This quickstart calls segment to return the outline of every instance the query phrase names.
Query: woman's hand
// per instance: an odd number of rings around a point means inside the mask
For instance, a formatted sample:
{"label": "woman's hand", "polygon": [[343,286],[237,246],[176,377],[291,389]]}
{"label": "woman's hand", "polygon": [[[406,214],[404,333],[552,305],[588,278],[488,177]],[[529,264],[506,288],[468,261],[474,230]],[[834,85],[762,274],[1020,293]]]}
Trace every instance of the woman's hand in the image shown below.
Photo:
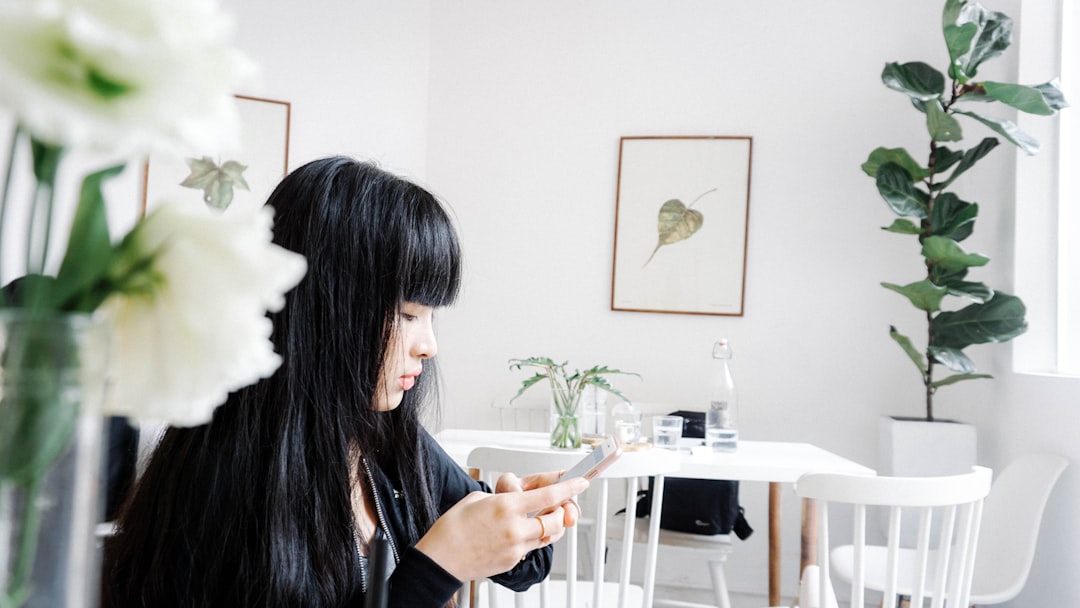
{"label": "woman's hand", "polygon": [[[520,479],[514,473],[503,473],[496,482],[495,493],[512,492],[519,492],[547,486],[557,482],[565,471],[554,471],[530,475]],[[573,498],[559,505],[564,509],[564,519],[563,523],[565,528],[573,527],[580,518],[580,507]],[[558,540],[557,536],[549,540],[549,544]],[[541,513],[551,512],[548,510]]]}
{"label": "woman's hand", "polygon": [[560,539],[569,521],[576,524],[577,508],[572,515],[562,506],[588,487],[588,482],[582,477],[552,484],[558,474],[541,474],[520,479],[503,477],[495,486],[503,491],[495,494],[472,492],[445,512],[416,544],[417,548],[461,581],[483,578],[509,570],[528,552]]}

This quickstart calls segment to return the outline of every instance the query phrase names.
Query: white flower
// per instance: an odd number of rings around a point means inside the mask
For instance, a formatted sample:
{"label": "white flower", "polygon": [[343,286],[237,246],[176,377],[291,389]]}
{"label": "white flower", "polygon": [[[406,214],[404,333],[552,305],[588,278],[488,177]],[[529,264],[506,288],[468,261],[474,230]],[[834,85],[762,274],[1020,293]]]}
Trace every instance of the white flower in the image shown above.
{"label": "white flower", "polygon": [[110,358],[111,380],[108,413],[181,425],[196,425],[209,421],[215,408],[225,400],[228,393],[270,375],[281,363],[270,342],[271,324],[265,313],[284,306],[284,293],[296,285],[306,272],[305,258],[271,243],[272,209],[264,207],[248,212],[218,215],[205,208],[166,204],[160,206],[133,231],[129,262],[152,256],[153,285],[143,293],[111,296],[102,306],[114,325]]}
{"label": "white flower", "polygon": [[254,72],[253,64],[229,45],[233,23],[217,10],[214,0],[0,0],[0,105],[10,107],[19,123],[41,140],[69,148],[91,148],[127,155],[162,149],[177,151],[216,151],[236,141],[235,87]]}

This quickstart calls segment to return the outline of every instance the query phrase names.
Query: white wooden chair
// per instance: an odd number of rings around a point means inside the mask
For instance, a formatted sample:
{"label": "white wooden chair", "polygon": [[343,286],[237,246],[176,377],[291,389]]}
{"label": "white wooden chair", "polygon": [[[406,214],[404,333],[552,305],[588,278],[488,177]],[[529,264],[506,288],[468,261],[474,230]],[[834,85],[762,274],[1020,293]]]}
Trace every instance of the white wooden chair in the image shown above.
{"label": "white wooden chair", "polygon": [[[1027,579],[1034,557],[1043,511],[1053,488],[1068,462],[1064,457],[1052,454],[1028,454],[1009,464],[995,479],[985,502],[978,543],[979,549],[975,562],[969,602],[978,606],[997,604],[1007,601],[1018,595]],[[878,566],[869,568],[865,576],[867,588],[884,590],[883,566],[886,559],[886,547],[872,546],[866,549],[867,562]],[[833,555],[832,564],[838,578],[849,581],[854,577],[850,551],[838,549]],[[901,556],[911,554],[912,548],[901,549]],[[906,588],[911,583],[901,580],[898,585]]]}
{"label": "white wooden chair", "polygon": [[[968,607],[984,498],[990,490],[991,470],[975,466],[969,474],[935,477],[882,477],[813,473],[802,476],[796,484],[796,492],[800,497],[818,501],[818,565],[817,598],[809,602],[812,606],[826,607],[836,604],[830,579],[831,565],[843,560],[851,564],[850,577],[851,587],[850,606],[864,606],[866,589],[874,589],[867,581],[880,579],[884,606],[896,606],[901,597],[909,597],[911,607],[922,607],[927,599],[932,608],[941,608],[947,604],[951,608]],[[853,544],[832,549],[829,523],[829,506],[838,504],[853,505]],[[879,553],[866,545],[867,511],[875,506],[888,510],[888,544],[880,554],[882,560],[872,558]],[[900,546],[902,513],[912,508],[918,513],[917,546],[907,552]],[[937,520],[937,539],[931,538],[931,528]]]}
{"label": "white wooden chair", "polygon": [[[732,608],[723,565],[733,551],[732,534],[703,535],[660,529],[658,540],[658,554],[662,556],[669,551],[691,553],[707,565],[713,590],[715,604],[693,604],[683,601],[666,600],[658,598],[653,600],[653,606],[680,606],[686,608],[693,606],[705,607],[714,605],[720,608]],[[608,533],[608,539],[623,545],[626,512],[614,517]],[[635,519],[633,539],[634,544],[647,543],[648,528],[654,517]]]}
{"label": "white wooden chair", "polygon": [[[659,519],[651,526],[647,548],[644,586],[638,587],[630,584],[630,552],[624,553],[617,583],[605,582],[605,542],[608,517],[608,486],[611,479],[627,479],[626,499],[624,504],[634,508],[639,478],[654,475],[654,507],[658,509],[662,500],[664,476],[679,470],[680,462],[677,453],[664,450],[626,452],[598,478],[593,480],[587,493],[595,499],[593,565],[592,582],[579,581],[577,557],[577,528],[570,528],[558,544],[565,546],[567,569],[564,581],[547,581],[523,594],[516,594],[515,603],[520,606],[528,602],[533,605],[547,606],[548,597],[565,596],[565,602],[553,600],[555,606],[602,608],[608,599],[621,608],[627,606],[650,606],[655,579],[656,553],[659,535]],[[585,455],[585,451],[573,451],[486,446],[475,448],[468,456],[468,466],[479,469],[483,480],[493,483],[499,473],[512,472],[520,476],[547,471],[568,469]],[[489,585],[488,603],[493,607],[498,603],[497,585]],[[628,520],[624,535],[633,535],[633,520]]]}

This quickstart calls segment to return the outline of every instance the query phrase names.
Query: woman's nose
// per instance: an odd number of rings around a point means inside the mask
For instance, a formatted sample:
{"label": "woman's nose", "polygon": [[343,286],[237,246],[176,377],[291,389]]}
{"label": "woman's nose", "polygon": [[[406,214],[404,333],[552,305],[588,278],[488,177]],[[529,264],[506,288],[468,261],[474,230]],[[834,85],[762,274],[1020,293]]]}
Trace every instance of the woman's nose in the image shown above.
{"label": "woman's nose", "polygon": [[421,324],[423,327],[419,327],[412,343],[412,350],[411,354],[415,357],[425,359],[431,358],[435,356],[437,352],[437,344],[432,323],[429,321]]}

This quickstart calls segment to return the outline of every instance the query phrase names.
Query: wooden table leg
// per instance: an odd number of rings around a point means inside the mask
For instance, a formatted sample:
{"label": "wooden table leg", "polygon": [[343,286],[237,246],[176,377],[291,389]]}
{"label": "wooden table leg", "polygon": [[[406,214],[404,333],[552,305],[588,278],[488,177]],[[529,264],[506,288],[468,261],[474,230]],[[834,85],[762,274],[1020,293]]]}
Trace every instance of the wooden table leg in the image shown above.
{"label": "wooden table leg", "polygon": [[[469,580],[469,608],[477,608],[478,604],[478,599],[477,595],[478,591],[478,584],[476,580]],[[469,475],[473,480],[479,480],[480,474],[480,469],[471,467],[467,470]]]}
{"label": "wooden table leg", "polygon": [[817,505],[815,500],[803,498],[802,503],[801,559],[800,564],[800,580],[802,574],[808,565],[816,564],[818,539],[816,522],[817,516]]}
{"label": "wooden table leg", "polygon": [[776,482],[769,482],[769,567],[768,590],[770,606],[779,606],[781,602],[780,597],[781,534],[780,525],[780,484]]}

